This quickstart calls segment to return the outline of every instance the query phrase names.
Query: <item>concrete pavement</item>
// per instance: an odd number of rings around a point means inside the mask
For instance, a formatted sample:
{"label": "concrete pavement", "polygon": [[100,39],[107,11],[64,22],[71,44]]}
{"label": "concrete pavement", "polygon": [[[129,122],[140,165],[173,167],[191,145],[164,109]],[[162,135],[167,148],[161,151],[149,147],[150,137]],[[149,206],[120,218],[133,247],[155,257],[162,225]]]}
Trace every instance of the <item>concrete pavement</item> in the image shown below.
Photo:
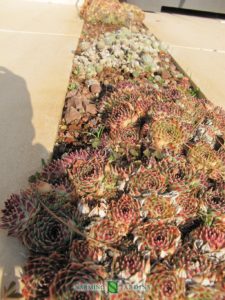
{"label": "concrete pavement", "polygon": [[[66,5],[50,3],[51,1],[0,0],[0,124],[0,138],[1,142],[0,151],[0,208],[4,207],[3,203],[11,193],[15,193],[27,187],[27,178],[41,168],[41,158],[48,159],[53,147],[62,110],[71,69],[73,56],[72,51],[76,49],[77,44],[82,28],[82,22],[79,17],[73,1],[65,1]],[[0,288],[14,278],[24,260],[25,250],[15,239],[6,237],[6,233],[0,230]]]}
{"label": "concrete pavement", "polygon": [[223,20],[188,16],[182,15],[163,13],[147,13],[145,21],[151,32],[157,37],[169,45],[169,51],[178,63],[200,89],[207,98],[216,104],[225,108],[225,91],[224,87],[225,83],[225,21]]}

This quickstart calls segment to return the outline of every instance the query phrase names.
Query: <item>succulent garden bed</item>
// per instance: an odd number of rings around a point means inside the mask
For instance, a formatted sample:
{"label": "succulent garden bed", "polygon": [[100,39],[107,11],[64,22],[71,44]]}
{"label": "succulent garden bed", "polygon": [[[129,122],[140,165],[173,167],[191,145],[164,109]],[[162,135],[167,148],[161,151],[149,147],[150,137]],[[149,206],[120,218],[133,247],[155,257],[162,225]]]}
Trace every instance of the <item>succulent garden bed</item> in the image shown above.
{"label": "succulent garden bed", "polygon": [[206,99],[200,98],[196,89],[192,87],[190,81],[176,66],[165,45],[157,40],[143,24],[143,13],[136,8],[114,1],[86,1],[82,13],[85,23],[75,57],[61,122],[52,160],[44,166],[42,171],[31,177],[29,188],[17,195],[13,195],[6,201],[0,227],[7,229],[9,234],[21,240],[30,253],[21,278],[23,285],[22,296],[28,300],[55,299],[59,300],[98,299],[124,300],[149,299],[155,300],[208,299],[225,299],[225,196],[224,192],[225,166],[224,136],[225,113]]}

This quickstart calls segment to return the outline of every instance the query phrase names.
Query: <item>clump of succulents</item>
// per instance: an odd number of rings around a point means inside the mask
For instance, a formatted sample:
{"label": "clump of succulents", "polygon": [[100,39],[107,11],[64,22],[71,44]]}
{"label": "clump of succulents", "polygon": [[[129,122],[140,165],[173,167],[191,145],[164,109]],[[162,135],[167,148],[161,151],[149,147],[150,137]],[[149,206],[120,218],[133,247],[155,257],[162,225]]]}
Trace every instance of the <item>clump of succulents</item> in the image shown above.
{"label": "clump of succulents", "polygon": [[[74,136],[79,132],[76,145],[66,144],[63,152],[44,166],[42,171],[31,177],[29,188],[19,194],[13,194],[5,203],[2,213],[0,227],[8,230],[8,234],[18,238],[29,251],[30,255],[22,273],[23,295],[26,300],[103,299],[122,300],[133,299],[170,300],[179,299],[224,299],[225,285],[224,261],[225,255],[225,221],[224,112],[206,100],[197,98],[197,94],[191,87],[188,78],[179,73],[165,49],[153,36],[134,32],[125,28],[105,33],[92,43],[83,40],[78,47],[78,53],[75,57],[80,94],[84,78],[94,78],[99,72],[103,78],[105,67],[116,72],[122,77],[112,85],[104,81],[86,80],[83,93],[94,96],[87,101],[81,94],[81,106],[87,102],[95,108],[92,116],[83,114],[75,124],[67,124]],[[82,13],[90,22],[115,23],[123,20],[114,18],[114,12],[105,16],[106,2],[98,12],[95,6],[98,1],[90,3],[90,10]],[[118,294],[107,293],[106,280],[118,280]],[[101,288],[95,291],[85,290],[85,286],[94,284]],[[142,288],[136,290],[130,288],[137,284]],[[119,4],[112,1],[112,7]],[[137,11],[131,11],[139,18]]]}
{"label": "clump of succulents", "polygon": [[117,0],[104,1],[102,0],[85,0],[80,12],[81,16],[88,22],[93,23],[99,23],[115,25],[119,25],[128,26],[132,23],[141,23],[144,19],[144,13],[136,6],[125,3],[121,3]]}
{"label": "clump of succulents", "polygon": [[150,70],[153,72],[160,70],[158,53],[166,48],[152,36],[140,33],[135,33],[124,27],[114,32],[107,32],[87,47],[81,47],[81,52],[74,57],[74,65],[77,70],[79,70],[79,74],[85,78],[90,78],[94,77],[106,67],[111,68],[118,69],[124,72],[135,74],[138,72],[142,72],[146,70]]}

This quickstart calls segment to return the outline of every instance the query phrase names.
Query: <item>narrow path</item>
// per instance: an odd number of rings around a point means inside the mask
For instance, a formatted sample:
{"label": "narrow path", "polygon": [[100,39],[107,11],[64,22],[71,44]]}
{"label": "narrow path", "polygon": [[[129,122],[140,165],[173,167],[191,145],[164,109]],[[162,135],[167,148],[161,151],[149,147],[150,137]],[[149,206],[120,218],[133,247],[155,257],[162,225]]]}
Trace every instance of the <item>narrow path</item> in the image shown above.
{"label": "narrow path", "polygon": [[[73,52],[76,47],[83,23],[79,18],[75,6],[75,1],[65,1],[65,5],[50,3],[55,1],[44,1],[0,0],[0,123],[0,137],[1,141],[0,152],[0,209],[9,194],[14,193],[27,186],[27,178],[41,167],[41,158],[47,159],[53,147],[62,110],[72,64]],[[15,239],[7,238],[5,232],[0,231],[0,287],[5,284],[5,279],[10,280],[14,278],[16,268],[17,276],[24,256],[24,250]]]}

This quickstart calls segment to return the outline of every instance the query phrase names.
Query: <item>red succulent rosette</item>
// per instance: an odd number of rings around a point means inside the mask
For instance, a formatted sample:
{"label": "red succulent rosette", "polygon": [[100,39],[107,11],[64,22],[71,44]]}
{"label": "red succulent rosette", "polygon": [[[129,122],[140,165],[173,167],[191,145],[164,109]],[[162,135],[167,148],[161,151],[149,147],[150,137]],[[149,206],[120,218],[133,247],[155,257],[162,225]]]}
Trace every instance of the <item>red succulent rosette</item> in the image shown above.
{"label": "red succulent rosette", "polygon": [[204,253],[213,253],[217,255],[219,257],[223,256],[225,253],[225,224],[222,222],[218,220],[214,220],[210,225],[205,224],[201,226],[195,230],[190,233],[190,237],[191,239],[199,250]]}
{"label": "red succulent rosette", "polygon": [[137,283],[146,279],[146,275],[149,274],[150,270],[150,258],[146,256],[146,257],[142,256],[140,253],[134,252],[128,252],[130,253],[125,253],[117,257],[115,263],[114,270],[117,276],[121,279],[125,280],[129,280],[129,282],[132,282]]}
{"label": "red succulent rosette", "polygon": [[12,194],[10,198],[5,202],[5,208],[3,208],[2,213],[0,228],[7,229],[9,235],[17,236],[21,235],[20,234],[26,227],[29,220],[37,211],[38,204],[37,197],[35,197],[35,193],[32,192],[32,190],[28,190],[21,192],[21,194],[20,195],[14,194]]}
{"label": "red succulent rosette", "polygon": [[143,166],[141,166],[137,172],[131,177],[129,183],[129,187],[131,195],[136,196],[140,196],[140,195],[154,191],[160,191],[162,192],[166,190],[166,176],[162,175],[158,169],[154,168],[147,168]]}
{"label": "red succulent rosette", "polygon": [[[58,300],[65,299],[74,299],[97,300],[101,300],[106,299],[103,289],[104,279],[106,278],[106,274],[103,267],[91,264],[83,264],[71,263],[65,268],[59,271],[56,275],[49,289],[50,293],[50,299]],[[91,290],[92,286],[101,287],[100,291]]]}
{"label": "red succulent rosette", "polygon": [[110,214],[113,221],[117,224],[126,227],[128,231],[130,229],[129,228],[134,226],[139,222],[140,216],[140,207],[138,201],[134,199],[134,198],[127,194],[123,194],[117,201],[115,200],[112,201],[110,207]]}
{"label": "red succulent rosette", "polygon": [[212,215],[213,214],[216,218],[222,220],[220,221],[225,222],[225,199],[224,188],[224,184],[221,186],[220,184],[219,189],[213,190],[212,189],[206,192],[203,199],[203,204],[204,208],[207,212],[208,209]]}
{"label": "red succulent rosette", "polygon": [[139,131],[140,131],[138,127],[132,126],[128,126],[125,128],[116,128],[111,130],[110,133],[111,143],[116,146],[116,145],[120,145],[122,147],[126,149],[136,145],[139,143],[140,139]]}
{"label": "red succulent rosette", "polygon": [[167,149],[172,151],[175,153],[179,152],[183,146],[184,142],[185,144],[191,136],[192,132],[192,126],[181,122],[179,119],[171,117],[167,117],[165,118],[158,118],[160,119],[155,118],[151,125],[149,134],[151,138],[152,143],[152,147],[156,149],[157,151],[161,151]]}
{"label": "red succulent rosette", "polygon": [[104,252],[102,248],[101,247],[97,247],[93,242],[85,240],[74,240],[70,248],[70,259],[71,261],[82,262],[89,261],[96,262],[96,263],[101,261],[102,260],[104,256]]}
{"label": "red succulent rosette", "polygon": [[163,271],[156,272],[148,276],[146,281],[146,285],[148,288],[144,299],[161,300],[184,300],[185,298],[185,280],[182,278],[178,277],[174,271],[165,270],[161,270]]}
{"label": "red succulent rosette", "polygon": [[197,250],[193,248],[191,244],[185,244],[178,248],[178,249],[175,253],[170,261],[177,273],[179,277],[191,280],[194,282],[200,283],[205,285],[209,285],[211,281],[214,283],[215,279],[213,275],[213,272],[215,265],[213,261],[205,255],[201,253]]}
{"label": "red succulent rosette", "polygon": [[214,150],[206,143],[202,142],[199,142],[194,145],[192,145],[188,146],[188,153],[187,157],[189,162],[198,170],[202,170],[208,174],[213,179],[221,178],[221,175],[224,176],[224,159],[223,152],[219,152]]}
{"label": "red succulent rosette", "polygon": [[43,299],[47,299],[49,296],[49,286],[54,279],[55,275],[58,271],[66,266],[67,262],[64,256],[57,253],[52,253],[49,257],[41,256],[29,259],[23,268],[23,272],[21,280],[24,286],[22,290],[23,297],[27,300]]}
{"label": "red succulent rosette", "polygon": [[112,131],[112,129],[121,128],[121,129],[133,124],[138,120],[138,115],[135,111],[135,109],[133,105],[130,102],[126,101],[127,102],[123,101],[125,102],[119,104],[113,108],[109,118],[107,121],[108,128],[109,127]]}
{"label": "red succulent rosette", "polygon": [[173,255],[180,243],[181,237],[181,233],[177,227],[172,225],[165,224],[160,221],[156,222],[152,222],[146,223],[140,226],[134,231],[135,239],[137,241],[138,247],[140,251],[150,250],[152,259],[158,257],[163,258],[169,255]]}
{"label": "red succulent rosette", "polygon": [[172,202],[170,198],[165,198],[167,197],[160,196],[156,193],[151,194],[153,195],[144,198],[144,202],[142,206],[142,213],[144,217],[149,217],[147,218],[165,221],[170,221],[174,219],[176,215],[176,208]]}
{"label": "red succulent rosette", "polygon": [[214,287],[208,287],[200,285],[196,285],[191,289],[189,291],[186,299],[189,300],[225,300],[225,294],[223,291],[219,290]]}
{"label": "red succulent rosette", "polygon": [[93,198],[98,198],[103,196],[109,192],[115,191],[116,185],[116,176],[112,176],[112,171],[106,163],[106,156],[103,152],[97,151],[90,154],[88,158],[79,160],[75,160],[72,165],[72,169],[70,172],[70,177],[73,182],[75,189],[76,193],[81,196],[92,199]]}
{"label": "red succulent rosette", "polygon": [[115,245],[119,243],[121,241],[122,237],[126,235],[127,233],[127,229],[122,227],[121,225],[117,226],[117,224],[113,221],[109,219],[105,218],[99,222],[94,224],[90,227],[90,237],[100,242],[111,245]]}
{"label": "red succulent rosette", "polygon": [[199,212],[200,204],[199,200],[195,195],[194,193],[184,191],[183,193],[181,192],[176,199],[177,211],[177,224],[182,224],[186,222],[196,218]]}

